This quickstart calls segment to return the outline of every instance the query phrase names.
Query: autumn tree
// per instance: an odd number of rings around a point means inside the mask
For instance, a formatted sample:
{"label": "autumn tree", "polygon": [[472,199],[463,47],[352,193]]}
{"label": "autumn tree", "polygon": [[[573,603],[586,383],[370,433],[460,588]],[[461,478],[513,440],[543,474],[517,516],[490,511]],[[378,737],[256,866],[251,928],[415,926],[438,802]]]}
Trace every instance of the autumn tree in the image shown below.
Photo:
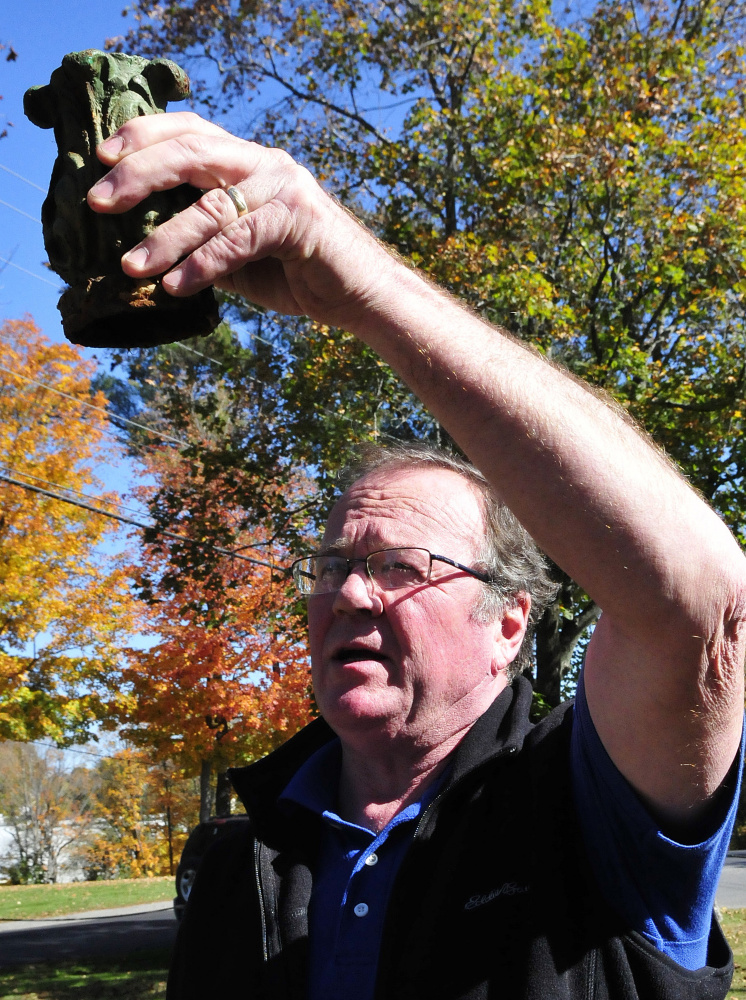
{"label": "autumn tree", "polygon": [[[150,546],[145,552],[143,585],[150,595],[150,609],[142,624],[142,632],[155,638],[151,648],[130,650],[120,677],[129,704],[123,716],[122,736],[147,754],[149,760],[175,763],[184,775],[200,775],[200,818],[230,814],[230,791],[224,776],[227,767],[255,759],[281,743],[310,719],[310,678],[299,615],[288,612],[287,582],[269,566],[248,562],[245,547],[235,556],[212,562],[210,582],[182,577],[177,590],[163,583],[158,564],[170,575],[170,564]],[[250,548],[262,564],[272,557],[272,549]],[[213,775],[217,780],[214,803],[210,789]],[[213,491],[213,503],[221,503]]]}
{"label": "autumn tree", "polygon": [[[122,736],[148,754],[151,760],[174,761],[185,775],[200,775],[201,818],[230,814],[230,791],[223,777],[226,768],[253,760],[279,745],[310,719],[309,672],[305,649],[298,639],[299,619],[283,612],[285,588],[272,579],[272,571],[260,567],[244,572],[226,564],[225,596],[191,582],[179,595],[157,600],[149,626],[158,640],[151,649],[131,651],[121,679],[133,703],[125,716]],[[216,776],[215,799],[210,792],[212,776]]]}
{"label": "autumn tree", "polygon": [[260,381],[261,358],[240,345],[226,326],[198,351],[184,344],[160,348],[154,356],[140,353],[126,359],[133,381],[141,387],[137,427],[128,432],[127,444],[146,481],[134,492],[150,511],[154,525],[145,532],[135,583],[145,608],[139,629],[154,645],[130,650],[119,684],[127,699],[121,716],[124,736],[154,761],[171,762],[185,774],[201,777],[201,814],[230,813],[230,794],[225,775],[227,766],[258,757],[288,737],[310,717],[309,675],[301,621],[287,587],[288,540],[302,533],[307,499],[298,476],[285,460],[287,432],[276,414],[282,398],[266,386],[274,376],[270,369]]}
{"label": "autumn tree", "polygon": [[168,873],[163,842],[149,807],[152,779],[150,771],[136,752],[128,748],[99,761],[94,774],[91,807],[94,822],[90,825],[85,845],[81,848],[80,859],[88,880],[145,877]]}
{"label": "autumn tree", "polygon": [[[125,571],[98,549],[114,523],[86,509],[63,502],[59,496],[78,502],[92,491],[99,496],[102,486],[93,473],[97,464],[116,453],[106,442],[107,420],[104,395],[90,391],[94,365],[83,360],[76,347],[48,342],[30,320],[6,322],[0,329],[0,675],[0,739],[28,740],[46,736],[60,743],[85,741],[97,721],[107,716],[112,695],[108,682],[117,654],[117,646],[131,625],[131,605]],[[101,494],[107,500],[116,500],[115,494]]]}
{"label": "autumn tree", "polygon": [[28,744],[6,742],[0,744],[0,814],[10,835],[10,844],[0,862],[0,871],[12,884],[55,883],[66,867],[72,865],[72,852],[85,833],[92,819],[90,774],[81,768],[69,769],[59,751],[47,747],[40,749]]}
{"label": "autumn tree", "polygon": [[[150,55],[168,55],[187,65],[204,106],[262,141],[282,145],[305,162],[342,201],[364,216],[376,233],[478,311],[610,393],[661,442],[737,533],[742,530],[745,460],[743,440],[746,146],[743,95],[745,14],[744,0],[600,0],[579,14],[557,14],[541,0],[505,3],[492,0],[342,0],[241,4],[187,0],[166,5],[139,0],[130,8],[139,22],[124,43]],[[298,460],[335,467],[355,434],[439,439],[443,435],[374,356],[346,335],[303,320],[291,322],[247,310],[247,329],[275,346],[274,359],[284,366],[281,389]],[[538,685],[552,704],[557,701],[575,649],[599,610],[559,569],[560,594],[537,631]]]}

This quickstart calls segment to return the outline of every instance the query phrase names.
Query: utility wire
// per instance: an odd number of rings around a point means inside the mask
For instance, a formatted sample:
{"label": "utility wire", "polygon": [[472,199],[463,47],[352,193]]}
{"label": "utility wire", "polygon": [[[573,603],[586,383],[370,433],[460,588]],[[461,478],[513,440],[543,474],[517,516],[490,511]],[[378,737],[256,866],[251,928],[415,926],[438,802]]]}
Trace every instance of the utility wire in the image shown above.
{"label": "utility wire", "polygon": [[0,257],[0,262],[13,267],[22,272],[58,289],[60,286],[58,282],[51,281],[24,268],[5,258]]}
{"label": "utility wire", "polygon": [[128,507],[118,501],[110,500],[100,497],[94,497],[73,488],[39,477],[27,472],[15,468],[5,463],[5,470],[10,473],[21,476],[34,481],[75,495],[81,497],[86,500],[94,500],[140,516],[144,513],[141,510]]}
{"label": "utility wire", "polygon": [[211,357],[188,346],[182,342],[177,342],[172,346],[177,346],[188,352],[196,355],[222,368],[226,367],[223,363]]}
{"label": "utility wire", "polygon": [[[153,530],[153,527],[123,516],[102,510],[89,504],[84,503],[18,480],[0,473],[0,481],[16,486],[31,492],[75,506],[128,525],[134,526],[143,530]],[[243,555],[238,552],[220,547],[199,542],[182,535],[161,529],[160,534],[166,537],[204,549],[209,548],[218,553],[236,559],[275,570],[283,570],[272,563]]]}
{"label": "utility wire", "polygon": [[116,753],[110,754],[104,754],[67,747],[59,747],[53,744],[49,744],[38,741],[27,740],[22,743],[29,744],[47,749],[58,751],[60,753],[72,753],[107,760],[114,760],[128,766],[137,766],[139,765],[152,768],[158,768],[162,766],[157,763],[151,763],[135,758],[129,758],[122,756],[117,756]]}
{"label": "utility wire", "polygon": [[7,202],[0,200],[0,204],[37,223],[41,225],[41,220],[35,216],[32,215],[26,212]]}
{"label": "utility wire", "polygon": [[38,185],[27,178],[5,166],[0,163],[0,169],[1,169],[21,180],[45,194],[48,193],[46,189]]}
{"label": "utility wire", "polygon": [[31,377],[0,365],[0,370],[16,377],[27,381],[47,390],[55,393],[89,408],[105,414],[111,422],[118,421],[145,431],[154,435],[186,447],[189,442],[167,434],[118,415],[78,397],[74,396]]}
{"label": "utility wire", "polygon": [[[71,748],[62,748],[52,744],[48,744],[37,741],[29,741],[22,741],[35,746],[58,751],[60,753],[73,753],[103,759],[112,759],[121,760],[127,763],[135,763],[125,758],[119,758],[113,755],[102,754]],[[136,763],[141,763],[138,760]]]}

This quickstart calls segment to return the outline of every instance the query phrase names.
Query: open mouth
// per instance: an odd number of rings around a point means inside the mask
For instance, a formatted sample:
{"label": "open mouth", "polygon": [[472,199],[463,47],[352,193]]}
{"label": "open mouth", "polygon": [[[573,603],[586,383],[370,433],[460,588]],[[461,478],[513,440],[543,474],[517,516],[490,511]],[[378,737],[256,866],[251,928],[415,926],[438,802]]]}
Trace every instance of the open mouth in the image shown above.
{"label": "open mouth", "polygon": [[333,659],[338,662],[344,665],[364,661],[372,661],[383,662],[386,658],[380,653],[371,649],[349,648],[340,650],[334,655]]}

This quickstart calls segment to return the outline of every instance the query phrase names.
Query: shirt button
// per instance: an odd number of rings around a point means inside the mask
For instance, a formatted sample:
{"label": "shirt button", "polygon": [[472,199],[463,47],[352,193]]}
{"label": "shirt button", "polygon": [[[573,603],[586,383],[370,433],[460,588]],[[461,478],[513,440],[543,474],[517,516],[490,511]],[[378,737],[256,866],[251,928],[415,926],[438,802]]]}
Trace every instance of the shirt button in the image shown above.
{"label": "shirt button", "polygon": [[365,860],[365,864],[368,866],[373,866],[377,864],[379,859],[376,853],[371,853]]}
{"label": "shirt button", "polygon": [[358,903],[354,908],[354,912],[357,917],[363,917],[367,915],[369,911],[368,905],[364,903]]}

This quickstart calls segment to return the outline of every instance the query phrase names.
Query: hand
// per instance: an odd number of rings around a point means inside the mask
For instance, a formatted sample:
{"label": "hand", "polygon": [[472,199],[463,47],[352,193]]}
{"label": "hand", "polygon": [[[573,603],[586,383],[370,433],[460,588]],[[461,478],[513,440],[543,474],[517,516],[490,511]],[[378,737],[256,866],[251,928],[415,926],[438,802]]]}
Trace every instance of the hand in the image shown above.
{"label": "hand", "polygon": [[[132,119],[98,147],[98,158],[112,168],[88,193],[89,206],[100,213],[120,213],[132,208],[153,191],[161,191],[186,183],[207,190],[196,203],[162,225],[121,259],[126,274],[139,278],[163,274],[163,289],[175,296],[188,296],[211,284],[238,293],[255,303],[286,314],[305,314],[332,325],[351,325],[351,319],[369,295],[368,285],[381,270],[381,257],[393,265],[393,260],[364,228],[320,188],[309,172],[281,150],[266,148],[239,138],[187,111]],[[223,188],[237,186],[246,201],[249,212],[238,218],[235,205]]]}

